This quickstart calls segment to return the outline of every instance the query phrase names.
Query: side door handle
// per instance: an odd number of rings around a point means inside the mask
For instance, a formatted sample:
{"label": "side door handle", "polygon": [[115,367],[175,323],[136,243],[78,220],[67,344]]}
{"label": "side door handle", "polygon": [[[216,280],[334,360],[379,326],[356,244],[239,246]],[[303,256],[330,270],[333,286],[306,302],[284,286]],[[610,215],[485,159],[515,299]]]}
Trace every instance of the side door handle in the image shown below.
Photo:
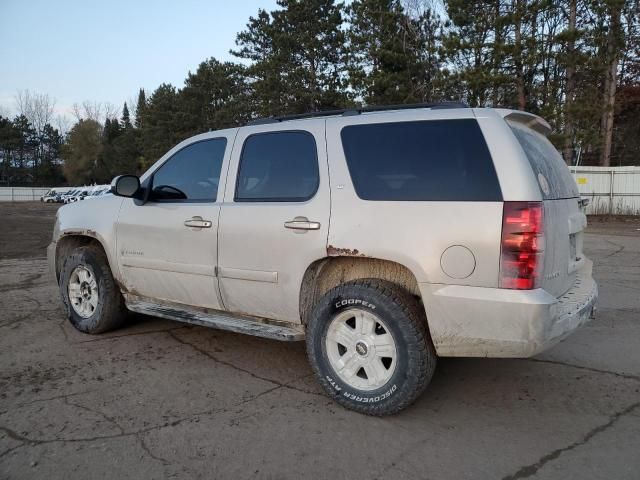
{"label": "side door handle", "polygon": [[319,230],[321,226],[320,222],[309,221],[309,218],[299,216],[290,221],[284,222],[284,227],[288,229],[299,230]]}
{"label": "side door handle", "polygon": [[211,228],[212,224],[212,222],[208,220],[204,220],[201,216],[195,216],[183,222],[186,227],[195,228]]}

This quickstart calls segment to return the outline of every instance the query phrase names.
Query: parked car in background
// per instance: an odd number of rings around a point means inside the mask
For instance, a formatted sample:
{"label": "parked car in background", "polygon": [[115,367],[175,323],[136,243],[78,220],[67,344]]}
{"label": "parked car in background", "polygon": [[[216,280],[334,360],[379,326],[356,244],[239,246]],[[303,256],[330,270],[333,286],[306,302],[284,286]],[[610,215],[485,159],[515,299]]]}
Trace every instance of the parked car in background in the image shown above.
{"label": "parked car in background", "polygon": [[75,200],[76,196],[80,194],[81,190],[77,189],[76,189],[63,196],[63,203],[66,204],[71,203]]}
{"label": "parked car in background", "polygon": [[52,188],[42,196],[40,197],[40,201],[44,203],[56,203],[60,200],[58,200],[61,196],[69,191],[69,187],[55,187],[57,188]]}
{"label": "parked car in background", "polygon": [[76,202],[82,200],[87,196],[90,194],[90,188],[92,187],[83,187],[71,195],[68,195],[64,202],[65,203],[67,204]]}
{"label": "parked car in background", "polygon": [[73,187],[68,191],[60,196],[60,202],[63,203],[68,203],[67,200],[71,197],[75,195],[80,191],[77,187]]}
{"label": "parked car in background", "polygon": [[93,191],[91,191],[85,198],[84,196],[84,200],[88,200],[97,198],[103,195],[110,193],[110,189],[111,189],[110,185],[99,185],[94,187]]}
{"label": "parked car in background", "polygon": [[290,118],[261,119],[239,128],[210,132],[185,140],[162,157],[140,178],[129,175],[114,178],[111,195],[59,209],[48,256],[71,324],[81,332],[97,334],[123,325],[126,310],[280,340],[306,340],[308,358],[318,380],[330,398],[351,409],[374,416],[395,413],[408,406],[427,388],[439,357],[530,357],[560,341],[592,317],[598,291],[583,246],[586,217],[575,181],[546,135],[552,130],[545,120],[527,112],[437,104],[429,106],[394,108],[375,107]]}

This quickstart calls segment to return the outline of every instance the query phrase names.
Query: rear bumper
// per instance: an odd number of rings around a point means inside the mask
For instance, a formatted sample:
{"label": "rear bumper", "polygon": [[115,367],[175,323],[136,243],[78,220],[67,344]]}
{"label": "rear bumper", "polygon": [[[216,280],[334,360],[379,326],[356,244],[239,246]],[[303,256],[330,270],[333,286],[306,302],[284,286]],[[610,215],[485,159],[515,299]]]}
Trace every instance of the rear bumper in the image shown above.
{"label": "rear bumper", "polygon": [[530,357],[554,345],[593,317],[598,293],[597,286],[591,275],[592,261],[586,260],[585,265],[577,274],[573,287],[560,298],[556,298],[543,289],[524,291],[452,285],[437,285],[421,283],[420,288],[425,306],[431,335],[437,352],[439,356],[504,357]]}

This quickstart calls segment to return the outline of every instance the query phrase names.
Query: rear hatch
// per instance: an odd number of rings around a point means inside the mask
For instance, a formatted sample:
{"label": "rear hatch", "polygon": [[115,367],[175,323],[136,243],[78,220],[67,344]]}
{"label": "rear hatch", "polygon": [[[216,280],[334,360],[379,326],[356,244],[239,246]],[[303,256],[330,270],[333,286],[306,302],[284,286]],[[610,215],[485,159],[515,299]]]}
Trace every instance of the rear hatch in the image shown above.
{"label": "rear hatch", "polygon": [[545,136],[519,122],[508,121],[509,125],[525,153],[529,161],[542,195],[544,211],[544,251],[543,270],[541,274],[539,286],[559,298],[575,284],[576,273],[585,262],[582,250],[584,230],[586,226],[586,217],[581,206],[577,185],[557,150]]}

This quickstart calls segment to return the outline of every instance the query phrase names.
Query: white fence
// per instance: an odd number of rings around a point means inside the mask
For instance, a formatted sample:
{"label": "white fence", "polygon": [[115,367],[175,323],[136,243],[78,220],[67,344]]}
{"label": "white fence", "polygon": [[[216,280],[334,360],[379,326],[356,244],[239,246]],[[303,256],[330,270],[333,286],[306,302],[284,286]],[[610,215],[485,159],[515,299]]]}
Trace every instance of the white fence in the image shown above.
{"label": "white fence", "polygon": [[39,188],[25,187],[0,187],[0,201],[39,201],[41,196],[42,196],[50,189],[46,187]]}
{"label": "white fence", "polygon": [[[570,168],[578,186],[581,196],[589,198],[591,202],[587,208],[587,214],[617,214],[640,215],[640,167],[593,167],[581,166]],[[50,188],[12,187],[0,187],[0,201],[38,201]]]}
{"label": "white fence", "polygon": [[580,166],[570,168],[578,186],[581,196],[591,199],[587,210],[587,214],[609,214],[640,215],[640,167],[592,167]]}

